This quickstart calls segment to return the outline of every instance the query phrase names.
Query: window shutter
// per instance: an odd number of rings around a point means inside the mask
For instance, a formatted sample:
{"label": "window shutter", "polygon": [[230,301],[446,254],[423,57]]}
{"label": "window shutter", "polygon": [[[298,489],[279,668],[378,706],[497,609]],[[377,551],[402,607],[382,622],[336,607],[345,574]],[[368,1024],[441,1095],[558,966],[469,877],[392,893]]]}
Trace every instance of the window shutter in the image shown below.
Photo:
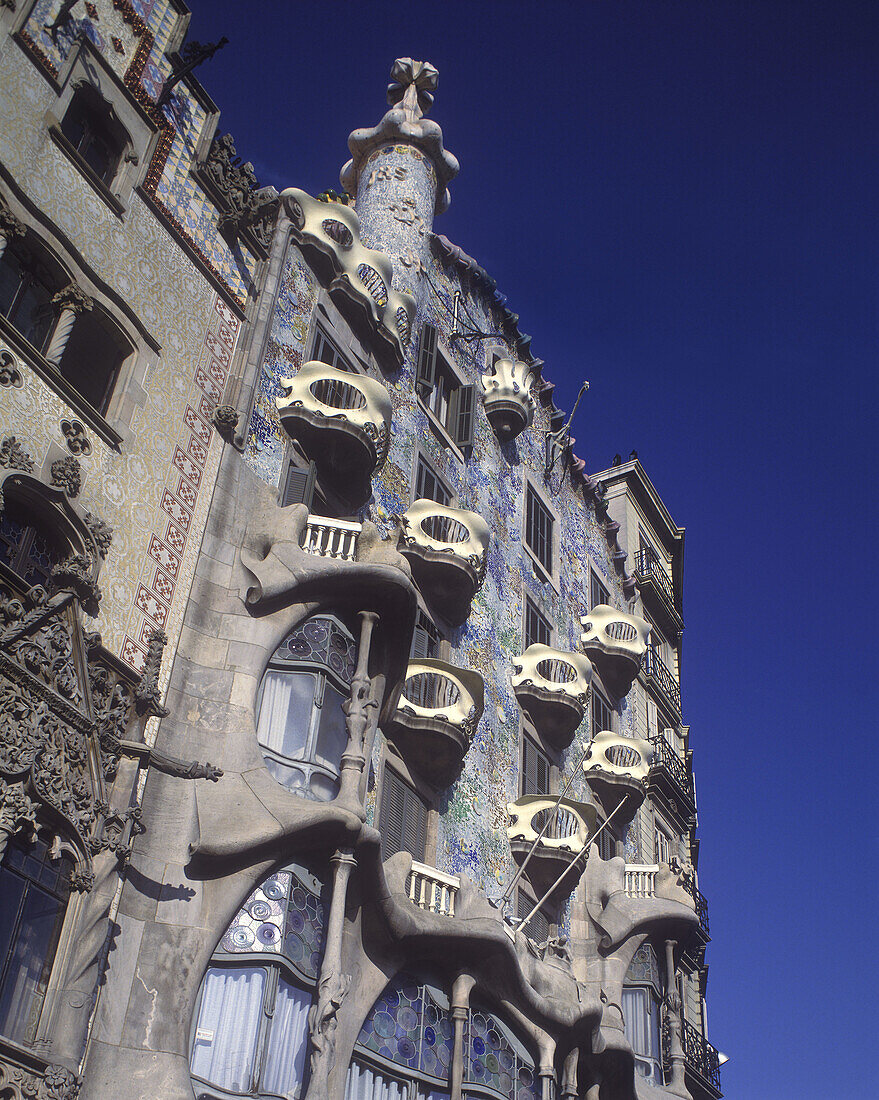
{"label": "window shutter", "polygon": [[417,794],[407,787],[403,789],[405,794],[404,811],[404,849],[410,852],[415,860],[424,861],[426,843],[426,825],[427,813],[426,806]]}
{"label": "window shutter", "polygon": [[472,446],[474,442],[474,427],[475,385],[459,386],[453,393],[450,411],[450,420],[449,429],[456,444],[461,448]]}
{"label": "window shutter", "polygon": [[405,789],[402,783],[391,769],[385,767],[383,775],[382,793],[380,811],[380,830],[382,838],[382,857],[385,858],[401,850],[403,838],[404,804]]}
{"label": "window shutter", "polygon": [[422,325],[416,377],[416,388],[423,394],[433,389],[435,382],[435,374],[437,350],[437,330],[432,324],[426,323]]}
{"label": "window shutter", "polygon": [[311,509],[314,491],[315,473],[315,464],[311,461],[306,469],[295,466],[291,461],[288,467],[287,475],[282,496],[281,506],[285,507],[297,503],[304,503]]}
{"label": "window shutter", "polygon": [[647,727],[648,737],[652,738],[659,733],[658,711],[655,702],[647,696],[646,700],[647,718]]}
{"label": "window shutter", "polygon": [[438,650],[436,633],[429,619],[419,609],[414,630],[410,657],[416,660],[435,657]]}
{"label": "window shutter", "polygon": [[523,739],[522,760],[522,795],[544,795],[549,793],[550,767],[548,759],[526,735]]}

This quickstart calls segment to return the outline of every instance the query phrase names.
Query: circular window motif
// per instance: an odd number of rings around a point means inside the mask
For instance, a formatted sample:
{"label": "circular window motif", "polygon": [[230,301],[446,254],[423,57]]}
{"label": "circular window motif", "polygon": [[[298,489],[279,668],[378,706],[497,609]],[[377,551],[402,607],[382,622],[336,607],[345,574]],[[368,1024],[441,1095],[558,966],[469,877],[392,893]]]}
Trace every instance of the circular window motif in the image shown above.
{"label": "circular window motif", "polygon": [[302,961],[305,953],[305,949],[301,940],[294,936],[288,936],[285,941],[285,953],[290,960],[294,962],[298,962]]}
{"label": "circular window motif", "polygon": [[267,901],[257,900],[250,905],[250,914],[254,919],[262,921],[272,915],[272,907]]}
{"label": "circular window motif", "polygon": [[424,1038],[427,1043],[432,1046],[436,1043],[436,1033],[432,1027],[428,1027],[424,1029]]}
{"label": "circular window motif", "polygon": [[233,929],[230,935],[231,944],[235,950],[245,950],[253,944],[254,940],[254,935],[252,930],[247,927],[240,926]]}
{"label": "circular window motif", "polygon": [[294,910],[288,914],[287,925],[288,932],[301,933],[305,926],[305,919],[302,913]]}
{"label": "circular window motif", "polygon": [[280,938],[280,931],[275,924],[265,923],[259,926],[256,935],[260,943],[267,946],[273,945],[279,942]]}
{"label": "circular window motif", "polygon": [[418,1026],[418,1014],[410,1007],[401,1007],[397,1013],[397,1020],[400,1026],[408,1032]]}
{"label": "circular window motif", "polygon": [[375,1033],[383,1038],[388,1038],[394,1036],[396,1032],[396,1025],[392,1016],[388,1012],[382,1011],[375,1014],[373,1021],[373,1025]]}
{"label": "circular window motif", "polygon": [[265,883],[262,889],[267,898],[274,900],[278,900],[282,898],[285,892],[283,884],[276,879],[272,879]]}
{"label": "circular window motif", "polygon": [[399,1038],[397,1045],[399,1054],[407,1061],[411,1060],[416,1055],[416,1049],[414,1043],[407,1037]]}
{"label": "circular window motif", "polygon": [[479,1036],[473,1038],[472,1044],[475,1055],[482,1056],[485,1052],[485,1043]]}

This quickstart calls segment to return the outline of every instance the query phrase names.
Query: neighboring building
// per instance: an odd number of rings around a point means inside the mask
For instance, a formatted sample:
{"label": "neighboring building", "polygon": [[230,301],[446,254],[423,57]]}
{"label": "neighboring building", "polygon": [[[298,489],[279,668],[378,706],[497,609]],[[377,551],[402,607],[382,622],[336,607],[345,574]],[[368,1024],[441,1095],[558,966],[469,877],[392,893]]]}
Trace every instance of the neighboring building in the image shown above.
{"label": "neighboring building", "polygon": [[0,7],[0,872],[0,1093],[17,1098],[120,1100],[250,1097],[349,1100],[675,1096],[719,1097],[719,1059],[705,1032],[707,905],[698,889],[695,791],[679,689],[683,538],[636,458],[589,477],[542,369],[490,275],[432,227],[459,167],[428,113],[438,77],[429,63],[397,60],[382,121],[351,134],[342,195],[260,188],[191,70],[214,48],[182,46],[189,14],[177,0],[42,1]]}

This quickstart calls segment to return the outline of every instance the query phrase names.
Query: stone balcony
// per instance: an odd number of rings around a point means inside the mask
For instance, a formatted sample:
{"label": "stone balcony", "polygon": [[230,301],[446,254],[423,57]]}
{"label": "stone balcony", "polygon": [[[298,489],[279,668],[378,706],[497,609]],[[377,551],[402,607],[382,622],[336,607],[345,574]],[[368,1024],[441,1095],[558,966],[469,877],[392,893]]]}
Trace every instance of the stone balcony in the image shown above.
{"label": "stone balcony", "polygon": [[501,359],[495,362],[490,372],[482,376],[483,402],[487,418],[498,438],[504,442],[511,440],[530,425],[533,419],[535,404],[531,389],[533,378],[532,368],[525,362]]}
{"label": "stone balcony", "polygon": [[410,661],[398,706],[391,721],[386,725],[385,733],[395,744],[403,758],[419,775],[438,788],[446,787],[460,772],[463,760],[482,715],[484,706],[484,686],[482,678],[478,673],[455,667],[434,659]]}
{"label": "stone balcony", "polygon": [[564,652],[536,643],[528,647],[521,656],[513,659],[514,671],[512,685],[521,709],[529,716],[538,732],[557,749],[565,749],[571,744],[576,730],[583,718],[593,673],[591,662],[580,654]]}
{"label": "stone balcony", "polygon": [[581,643],[584,651],[599,673],[605,686],[619,699],[630,690],[646,653],[650,627],[649,623],[639,617],[615,609],[607,605],[598,605],[580,619],[585,631],[581,634]]}
{"label": "stone balcony", "polygon": [[362,532],[362,524],[309,514],[303,536],[302,549],[311,554],[336,560],[354,561],[358,535]]}
{"label": "stone balcony", "polygon": [[444,506],[434,501],[421,499],[414,502],[399,520],[400,531],[398,549],[409,561],[415,581],[428,603],[453,626],[461,625],[469,614],[472,599],[484,580],[490,529],[482,517],[470,511]]}
{"label": "stone balcony", "polygon": [[305,455],[314,462],[322,482],[354,510],[370,499],[372,473],[384,463],[388,446],[391,417],[391,402],[383,383],[362,375],[337,369],[318,361],[305,363],[296,376],[280,381],[285,395],[276,401],[281,422],[288,435],[299,443]]}
{"label": "stone balcony", "polygon": [[602,731],[594,736],[583,764],[586,781],[607,816],[615,811],[613,824],[618,827],[631,821],[646,795],[645,784],[653,757],[653,751],[649,742],[635,738],[624,738],[610,731]]}
{"label": "stone balcony", "polygon": [[563,798],[558,803],[556,798],[543,795],[522,796],[507,805],[509,820],[507,831],[512,855],[521,866],[527,862],[524,872],[540,899],[561,878],[550,896],[552,902],[557,903],[573,891],[586,866],[586,849],[596,827],[596,811],[593,806]]}
{"label": "stone balcony", "polygon": [[453,917],[455,913],[455,900],[460,887],[460,878],[440,871],[433,867],[413,860],[407,881],[407,891],[410,901],[423,910],[445,916]]}

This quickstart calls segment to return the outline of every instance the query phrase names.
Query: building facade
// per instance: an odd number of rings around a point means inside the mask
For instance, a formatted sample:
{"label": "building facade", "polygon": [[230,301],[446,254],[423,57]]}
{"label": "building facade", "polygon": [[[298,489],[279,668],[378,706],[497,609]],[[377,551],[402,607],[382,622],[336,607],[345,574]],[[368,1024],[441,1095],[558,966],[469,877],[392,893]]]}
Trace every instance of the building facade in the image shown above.
{"label": "building facade", "polygon": [[242,1097],[370,1100],[425,1097],[536,1098],[720,1097],[719,1056],[706,1037],[708,907],[698,887],[695,789],[680,690],[683,538],[635,455],[591,476],[572,449],[568,414],[554,406],[552,384],[489,273],[434,228],[459,167],[430,116],[438,73],[427,61],[395,61],[384,117],[351,133],[339,194],[259,187],[195,72],[220,46],[184,45],[189,12],[176,0],[39,1],[0,6],[0,878],[0,1090],[12,1097],[158,1100]]}

